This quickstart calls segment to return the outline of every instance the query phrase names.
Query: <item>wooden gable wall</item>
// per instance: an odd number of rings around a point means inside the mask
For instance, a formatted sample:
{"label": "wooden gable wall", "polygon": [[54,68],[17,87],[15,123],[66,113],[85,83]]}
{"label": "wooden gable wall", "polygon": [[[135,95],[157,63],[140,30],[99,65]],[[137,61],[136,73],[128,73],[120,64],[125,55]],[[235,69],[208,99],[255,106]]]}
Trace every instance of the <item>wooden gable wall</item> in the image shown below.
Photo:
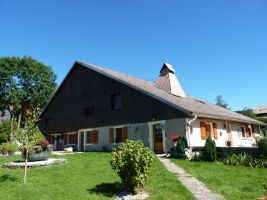
{"label": "wooden gable wall", "polygon": [[[122,84],[112,79],[98,73],[77,63],[59,89],[46,109],[43,113],[39,122],[39,127],[44,134],[51,133],[74,131],[85,128],[90,128],[131,123],[139,123],[151,121],[155,118],[157,120],[171,119],[184,117],[185,114],[146,95],[140,92]],[[119,110],[111,110],[111,94],[121,93],[122,97],[122,108]],[[94,108],[94,113],[90,116],[86,116],[84,109],[93,106]]]}

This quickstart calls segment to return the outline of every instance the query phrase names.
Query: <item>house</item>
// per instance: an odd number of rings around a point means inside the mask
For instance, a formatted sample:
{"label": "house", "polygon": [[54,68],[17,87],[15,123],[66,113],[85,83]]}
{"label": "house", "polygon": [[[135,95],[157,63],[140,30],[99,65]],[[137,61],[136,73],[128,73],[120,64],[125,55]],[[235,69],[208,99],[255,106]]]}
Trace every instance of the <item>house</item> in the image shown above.
{"label": "house", "polygon": [[39,124],[42,133],[46,135],[50,143],[54,144],[56,151],[65,147],[72,146],[78,151],[101,151],[106,149],[110,150],[115,146],[123,142],[127,139],[142,140],[146,146],[157,153],[167,152],[173,144],[170,138],[170,134],[177,133],[181,136],[187,137],[190,147],[195,148],[204,146],[206,138],[210,135],[215,141],[217,146],[222,147],[251,147],[255,146],[255,141],[254,137],[263,123],[231,111],[193,97],[187,96],[176,77],[175,71],[171,65],[164,63],[160,71],[158,79],[154,82],[147,81],[124,74],[82,62],[76,61],[71,69],[41,114]]}
{"label": "house", "polygon": [[256,107],[254,110],[254,111],[257,116],[258,117],[262,117],[267,118],[267,106],[258,106],[260,107]]}

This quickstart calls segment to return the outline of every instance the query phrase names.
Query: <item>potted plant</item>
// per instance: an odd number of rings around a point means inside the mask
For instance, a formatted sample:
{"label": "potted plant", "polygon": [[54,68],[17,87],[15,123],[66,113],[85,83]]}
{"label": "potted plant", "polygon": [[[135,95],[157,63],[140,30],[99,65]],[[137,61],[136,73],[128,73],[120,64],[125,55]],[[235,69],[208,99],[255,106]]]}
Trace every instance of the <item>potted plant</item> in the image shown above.
{"label": "potted plant", "polygon": [[177,157],[177,153],[176,149],[177,143],[179,137],[178,133],[174,133],[170,135],[170,139],[172,140],[173,145],[170,149],[170,156],[173,157]]}
{"label": "potted plant", "polygon": [[17,151],[17,145],[13,143],[9,143],[8,146],[8,151],[9,155],[14,155],[15,151]]}
{"label": "potted plant", "polygon": [[[41,139],[43,140],[38,140],[35,145],[32,151],[30,152],[29,153],[28,160],[31,161],[38,161],[47,160],[52,151],[52,147],[46,139]],[[25,158],[25,153],[23,153],[23,157]]]}

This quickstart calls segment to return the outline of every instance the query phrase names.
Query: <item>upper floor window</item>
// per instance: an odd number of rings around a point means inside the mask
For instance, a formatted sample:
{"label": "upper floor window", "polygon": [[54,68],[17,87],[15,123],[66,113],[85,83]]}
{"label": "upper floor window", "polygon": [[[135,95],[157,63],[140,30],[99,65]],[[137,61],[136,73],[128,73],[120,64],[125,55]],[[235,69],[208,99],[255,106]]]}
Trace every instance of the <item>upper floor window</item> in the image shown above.
{"label": "upper floor window", "polygon": [[115,94],[111,95],[111,106],[112,110],[118,110],[122,108],[122,95],[120,94]]}
{"label": "upper floor window", "polygon": [[85,117],[86,116],[90,116],[94,114],[95,112],[95,107],[93,106],[88,107],[84,108]]}

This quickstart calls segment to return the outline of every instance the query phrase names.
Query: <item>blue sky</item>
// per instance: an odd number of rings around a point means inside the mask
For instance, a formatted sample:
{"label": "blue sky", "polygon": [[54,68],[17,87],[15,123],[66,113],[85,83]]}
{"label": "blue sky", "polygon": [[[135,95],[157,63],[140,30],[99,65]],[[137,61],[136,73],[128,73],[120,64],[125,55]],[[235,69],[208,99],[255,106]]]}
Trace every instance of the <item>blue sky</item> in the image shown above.
{"label": "blue sky", "polygon": [[242,109],[246,106],[252,108],[258,105],[267,105],[267,0],[261,0],[254,1],[248,0],[200,1],[184,0],[151,1],[109,0],[48,0],[44,1],[28,0],[0,0],[0,56],[30,56],[52,67],[56,74],[60,83],[76,59],[146,79],[152,81],[156,79],[163,62],[168,62],[174,66],[178,78],[187,94],[214,103],[217,95],[221,94],[226,101],[233,110]]}

